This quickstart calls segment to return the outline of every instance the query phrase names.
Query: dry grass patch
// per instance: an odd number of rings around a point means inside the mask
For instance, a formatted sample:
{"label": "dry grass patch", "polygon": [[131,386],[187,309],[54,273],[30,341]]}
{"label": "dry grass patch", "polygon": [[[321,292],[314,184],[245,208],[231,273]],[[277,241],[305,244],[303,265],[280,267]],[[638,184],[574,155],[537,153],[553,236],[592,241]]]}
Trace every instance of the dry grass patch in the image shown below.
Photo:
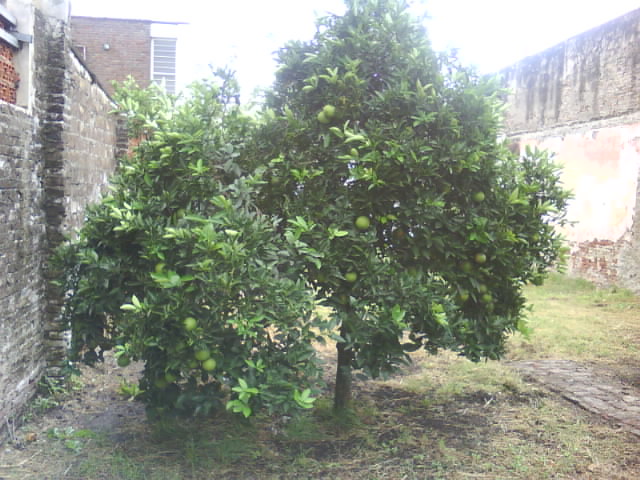
{"label": "dry grass patch", "polygon": [[518,334],[510,341],[508,358],[512,360],[527,360],[548,358],[573,360],[608,368],[622,380],[635,386],[640,386],[640,299],[627,290],[616,288],[599,289],[586,281],[555,274],[541,287],[528,287],[526,293],[531,309],[529,320],[532,333],[528,340]]}
{"label": "dry grass patch", "polygon": [[[354,410],[337,415],[332,411],[329,389],[313,411],[294,418],[260,416],[247,421],[224,414],[206,419],[176,419],[149,423],[140,408],[117,394],[122,377],[130,379],[137,373],[135,365],[123,370],[110,363],[97,370],[83,369],[84,390],[52,411],[34,418],[16,433],[17,442],[0,449],[0,478],[4,480],[128,480],[229,479],[436,480],[503,479],[628,480],[640,478],[640,442],[638,438],[532,384],[526,382],[505,362],[473,363],[446,352],[437,356],[416,353],[413,365],[386,381],[356,382]],[[554,276],[546,286],[527,289],[534,308],[531,318],[533,332],[530,339],[511,338],[511,359],[562,358],[602,365],[624,377],[638,368],[636,351],[640,345],[635,326],[639,307],[637,299],[626,292],[596,289],[585,283]],[[327,379],[333,377],[332,350],[327,349]],[[27,442],[27,434],[36,434],[37,441]]]}

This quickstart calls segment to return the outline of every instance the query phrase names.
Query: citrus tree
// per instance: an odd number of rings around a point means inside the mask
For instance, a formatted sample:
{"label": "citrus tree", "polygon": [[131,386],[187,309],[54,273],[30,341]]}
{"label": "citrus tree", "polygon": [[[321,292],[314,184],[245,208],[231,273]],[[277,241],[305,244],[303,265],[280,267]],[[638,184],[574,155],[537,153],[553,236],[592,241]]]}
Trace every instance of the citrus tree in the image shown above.
{"label": "citrus tree", "polygon": [[257,407],[280,412],[313,405],[311,393],[318,375],[312,343],[323,327],[314,317],[314,299],[306,285],[300,258],[312,261],[318,254],[300,239],[313,225],[292,217],[283,222],[254,208],[255,186],[261,182],[259,174],[242,175],[236,160],[253,125],[235,103],[236,84],[228,75],[222,81],[195,85],[188,100],[179,104],[153,87],[145,91],[130,86],[118,88],[119,104],[128,117],[132,134],[141,142],[132,155],[121,159],[110,195],[90,210],[76,240],[61,247],[56,262],[62,273],[62,288],[68,293],[63,314],[72,328],[74,355],[90,363],[100,359],[104,350],[115,349],[119,365],[125,366],[132,360],[144,361],[144,373],[140,383],[142,398],[153,412],[174,411],[203,413],[225,407],[248,417]]}
{"label": "citrus tree", "polygon": [[315,226],[301,237],[322,257],[304,260],[306,274],[319,296],[332,307],[337,337],[336,408],[346,407],[350,402],[352,369],[375,377],[390,371],[407,359],[407,353],[422,347],[431,352],[447,347],[473,360],[500,358],[508,334],[524,328],[522,286],[527,282],[539,282],[560,257],[562,242],[553,224],[562,224],[568,193],[560,186],[558,169],[544,152],[530,151],[520,160],[499,140],[502,93],[496,80],[480,77],[448,56],[434,54],[421,23],[409,14],[404,0],[347,0],[346,14],[322,18],[312,42],[292,42],[278,52],[279,69],[259,128],[245,152],[245,167],[262,169],[264,181],[257,200],[261,210],[287,220],[302,217]]}

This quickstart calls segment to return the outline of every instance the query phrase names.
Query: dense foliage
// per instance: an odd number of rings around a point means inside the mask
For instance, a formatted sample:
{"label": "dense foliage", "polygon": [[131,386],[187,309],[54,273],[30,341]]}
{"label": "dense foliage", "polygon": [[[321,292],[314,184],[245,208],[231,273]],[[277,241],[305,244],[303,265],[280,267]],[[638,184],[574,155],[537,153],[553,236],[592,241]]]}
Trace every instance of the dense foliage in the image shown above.
{"label": "dense foliage", "polygon": [[[114,345],[123,364],[130,358],[144,360],[143,397],[152,408],[205,411],[224,405],[246,415],[259,408],[281,411],[310,406],[318,374],[312,342],[328,332],[337,340],[336,408],[349,405],[353,369],[374,377],[386,374],[407,360],[407,353],[422,348],[434,352],[444,347],[475,360],[501,357],[507,335],[524,327],[522,286],[528,282],[540,282],[561,255],[561,240],[553,224],[562,224],[568,195],[560,186],[558,169],[544,152],[530,151],[521,159],[499,141],[502,92],[495,80],[480,77],[447,56],[434,54],[421,24],[411,17],[403,0],[347,0],[347,14],[321,19],[313,41],[291,43],[280,51],[277,78],[257,123],[244,116],[235,102],[234,82],[225,76],[221,87],[206,82],[196,87],[188,101],[179,105],[153,91],[120,89],[120,106],[129,113],[132,130],[143,140],[132,156],[123,159],[110,196],[91,210],[78,239],[59,251],[69,294],[65,312],[74,332],[74,350],[89,360]],[[317,301],[332,308],[326,324],[313,315]]]}
{"label": "dense foliage", "polygon": [[349,369],[362,369],[376,377],[404,360],[406,351],[422,347],[432,351],[446,347],[474,359],[497,358],[503,353],[505,336],[522,326],[523,283],[541,281],[546,270],[557,261],[562,242],[551,224],[563,222],[567,194],[559,185],[557,169],[544,152],[529,152],[520,160],[499,141],[502,91],[494,79],[483,78],[457,64],[454,59],[433,53],[422,25],[408,14],[406,2],[395,0],[348,0],[346,15],[322,18],[315,38],[310,43],[294,42],[280,50],[276,83],[268,98],[263,126],[254,138],[252,161],[270,159],[259,201],[261,209],[286,219],[301,215],[316,224],[310,243],[325,255],[321,266],[307,264],[309,278],[333,307],[341,328],[336,405],[348,403]]}
{"label": "dense foliage", "polygon": [[78,240],[60,249],[58,263],[66,270],[65,290],[70,293],[64,312],[73,329],[73,351],[91,363],[105,350],[115,346],[120,366],[132,360],[143,360],[146,364],[141,384],[144,399],[154,410],[207,411],[224,406],[246,415],[259,406],[279,411],[311,406],[309,394],[318,373],[311,344],[318,334],[314,319],[314,300],[301,274],[299,260],[315,253],[299,239],[307,225],[292,219],[287,225],[259,212],[251,202],[259,175],[240,176],[235,159],[251,127],[233,100],[234,85],[227,77],[222,85],[204,84],[195,87],[188,102],[178,106],[153,87],[145,91],[133,88],[120,90],[120,104],[129,114],[134,133],[148,136],[132,155],[122,159],[109,196],[89,211]]}

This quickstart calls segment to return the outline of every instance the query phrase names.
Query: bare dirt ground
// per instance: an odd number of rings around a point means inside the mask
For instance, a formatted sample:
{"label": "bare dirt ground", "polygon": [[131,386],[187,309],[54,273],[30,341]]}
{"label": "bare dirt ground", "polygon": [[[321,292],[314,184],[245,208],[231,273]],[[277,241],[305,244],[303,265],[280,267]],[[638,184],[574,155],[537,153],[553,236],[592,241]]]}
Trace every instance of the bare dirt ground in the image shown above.
{"label": "bare dirt ground", "polygon": [[[13,440],[0,447],[0,480],[77,480],[213,478],[232,479],[285,479],[292,478],[373,479],[539,479],[547,478],[593,480],[629,480],[640,478],[639,441],[604,417],[584,410],[546,389],[526,387],[517,389],[508,380],[497,390],[447,387],[448,375],[443,366],[451,359],[435,360],[425,366],[433,370],[433,387],[443,385],[452,391],[425,396],[416,384],[424,381],[425,363],[416,362],[401,374],[385,382],[356,382],[354,394],[361,409],[358,428],[340,428],[336,435],[316,430],[312,434],[298,433],[295,438],[285,434],[277,421],[260,426],[250,432],[263,447],[258,456],[216,457],[217,462],[193,466],[189,469],[174,467],[184,463],[185,450],[167,438],[159,440],[140,403],[129,401],[119,393],[122,379],[135,383],[141,368],[140,363],[119,369],[111,357],[107,361],[95,368],[82,367],[79,381],[85,386],[71,394],[58,406],[42,414],[33,415],[25,425],[15,431]],[[142,464],[154,467],[128,467],[127,473],[114,473],[113,459],[139,459]],[[576,424],[589,429],[589,439],[579,439],[585,429],[572,431]],[[107,454],[107,465],[97,464],[92,456]],[[206,431],[208,436],[222,435],[217,426]],[[334,367],[329,359],[326,372],[329,379]],[[194,428],[198,423],[187,423],[185,429]],[[591,454],[589,449],[603,449],[597,454]]]}
{"label": "bare dirt ground", "polygon": [[13,469],[26,476],[37,473],[39,467],[38,460],[42,455],[38,447],[45,447],[54,428],[63,433],[66,429],[83,430],[104,433],[115,441],[125,441],[127,425],[145,418],[144,406],[138,402],[127,400],[118,392],[123,379],[136,384],[142,364],[133,364],[126,368],[118,368],[112,356],[107,356],[105,362],[94,367],[80,366],[80,374],[77,379],[78,389],[67,394],[59,405],[43,413],[26,411],[28,421],[11,434],[10,441],[5,443],[0,451],[0,480],[7,478],[20,478],[12,476],[5,477],[5,472]]}

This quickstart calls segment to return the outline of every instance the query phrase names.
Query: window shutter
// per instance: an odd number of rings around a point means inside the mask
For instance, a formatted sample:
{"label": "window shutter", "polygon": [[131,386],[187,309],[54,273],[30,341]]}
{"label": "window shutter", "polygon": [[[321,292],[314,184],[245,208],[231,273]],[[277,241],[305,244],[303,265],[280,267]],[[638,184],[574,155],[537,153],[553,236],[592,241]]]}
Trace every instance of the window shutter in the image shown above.
{"label": "window shutter", "polygon": [[152,80],[165,89],[167,93],[176,94],[176,38],[152,38]]}

